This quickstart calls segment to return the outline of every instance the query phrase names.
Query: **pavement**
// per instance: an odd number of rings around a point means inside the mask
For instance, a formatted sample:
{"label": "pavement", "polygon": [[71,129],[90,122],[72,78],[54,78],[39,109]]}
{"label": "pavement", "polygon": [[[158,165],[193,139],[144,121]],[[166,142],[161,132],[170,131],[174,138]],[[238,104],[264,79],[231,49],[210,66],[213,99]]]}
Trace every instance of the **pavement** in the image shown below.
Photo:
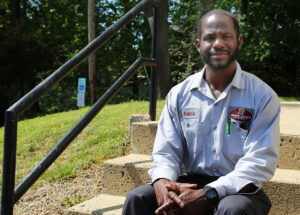
{"label": "pavement", "polygon": [[286,135],[293,135],[300,136],[300,102],[282,102],[281,104],[280,123],[280,133]]}

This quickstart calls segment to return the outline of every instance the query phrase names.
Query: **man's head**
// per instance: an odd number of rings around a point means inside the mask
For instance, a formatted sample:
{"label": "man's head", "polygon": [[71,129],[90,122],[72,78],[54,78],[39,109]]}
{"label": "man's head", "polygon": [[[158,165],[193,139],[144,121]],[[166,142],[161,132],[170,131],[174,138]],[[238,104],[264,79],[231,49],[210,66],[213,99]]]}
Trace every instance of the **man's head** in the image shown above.
{"label": "man's head", "polygon": [[213,10],[204,15],[199,21],[197,27],[197,36],[196,43],[197,49],[201,55],[205,63],[214,70],[222,70],[227,68],[234,63],[235,59],[237,58],[238,52],[241,47],[242,43],[242,38],[240,35],[240,30],[238,22],[236,18],[231,14],[226,11],[222,10]]}
{"label": "man's head", "polygon": [[212,15],[223,15],[229,17],[232,21],[234,25],[234,27],[236,31],[237,39],[240,35],[240,28],[239,23],[236,17],[232,14],[227,11],[220,9],[214,9],[216,10],[212,10],[203,15],[198,21],[196,28],[197,30],[197,39],[200,39],[201,37],[202,22],[209,16]]}

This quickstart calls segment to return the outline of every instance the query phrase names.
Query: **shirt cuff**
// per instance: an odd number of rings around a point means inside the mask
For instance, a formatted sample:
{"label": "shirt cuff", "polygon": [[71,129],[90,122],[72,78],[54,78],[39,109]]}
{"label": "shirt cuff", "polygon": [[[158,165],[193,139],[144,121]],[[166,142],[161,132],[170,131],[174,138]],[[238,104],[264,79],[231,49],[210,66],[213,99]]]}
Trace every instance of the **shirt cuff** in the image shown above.
{"label": "shirt cuff", "polygon": [[178,176],[172,171],[165,170],[161,170],[155,169],[155,172],[154,169],[150,169],[148,172],[149,175],[151,179],[152,183],[156,181],[158,179],[163,178],[167,179],[171,181],[176,181]]}

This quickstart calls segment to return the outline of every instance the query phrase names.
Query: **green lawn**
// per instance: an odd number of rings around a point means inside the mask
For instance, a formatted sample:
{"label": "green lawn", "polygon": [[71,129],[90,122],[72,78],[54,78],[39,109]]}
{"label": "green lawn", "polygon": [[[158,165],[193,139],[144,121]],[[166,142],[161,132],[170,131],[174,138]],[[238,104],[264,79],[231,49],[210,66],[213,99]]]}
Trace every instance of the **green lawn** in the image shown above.
{"label": "green lawn", "polygon": [[[130,141],[128,133],[129,127],[129,119],[131,114],[148,114],[149,102],[141,102],[133,101],[131,102],[113,105],[107,105],[79,135],[48,170],[44,174],[38,182],[37,185],[41,184],[43,180],[50,181],[65,180],[76,176],[79,171],[88,167],[93,164],[101,164],[103,161],[126,154]],[[86,112],[90,107],[88,107],[77,110],[49,115],[43,117],[39,117],[32,119],[18,122],[18,134],[16,176],[16,184],[20,181],[73,126]],[[4,128],[0,127],[0,159],[1,165],[3,158],[3,142]],[[161,99],[157,104],[157,116],[159,116],[165,102]],[[0,179],[2,183],[2,164],[1,167],[1,174]]]}
{"label": "green lawn", "polygon": [[280,101],[283,101],[281,102],[286,101],[300,101],[300,97],[280,97]]}

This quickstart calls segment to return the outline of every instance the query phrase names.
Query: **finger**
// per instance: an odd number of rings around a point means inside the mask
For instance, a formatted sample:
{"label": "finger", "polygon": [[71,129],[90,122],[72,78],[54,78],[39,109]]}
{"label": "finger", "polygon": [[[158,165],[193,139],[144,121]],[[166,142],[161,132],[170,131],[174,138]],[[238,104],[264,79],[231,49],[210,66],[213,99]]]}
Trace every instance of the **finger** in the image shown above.
{"label": "finger", "polygon": [[197,188],[197,184],[193,184],[179,183],[169,183],[164,186],[167,188],[170,192],[170,190],[173,191],[178,194],[178,195],[184,191],[184,189],[188,188],[191,189]]}
{"label": "finger", "polygon": [[180,194],[180,186],[179,188],[178,184],[174,183],[170,184],[166,184],[165,187],[169,190],[174,191],[176,193]]}
{"label": "finger", "polygon": [[184,183],[180,183],[180,185],[186,188],[197,188],[197,184],[190,184]]}
{"label": "finger", "polygon": [[163,213],[171,209],[175,203],[172,201],[168,201],[170,202],[167,202],[158,208],[157,209],[155,212],[156,215],[163,214],[165,214]]}
{"label": "finger", "polygon": [[183,208],[184,207],[184,203],[175,192],[171,191],[168,193],[169,198],[173,200],[180,208]]}

